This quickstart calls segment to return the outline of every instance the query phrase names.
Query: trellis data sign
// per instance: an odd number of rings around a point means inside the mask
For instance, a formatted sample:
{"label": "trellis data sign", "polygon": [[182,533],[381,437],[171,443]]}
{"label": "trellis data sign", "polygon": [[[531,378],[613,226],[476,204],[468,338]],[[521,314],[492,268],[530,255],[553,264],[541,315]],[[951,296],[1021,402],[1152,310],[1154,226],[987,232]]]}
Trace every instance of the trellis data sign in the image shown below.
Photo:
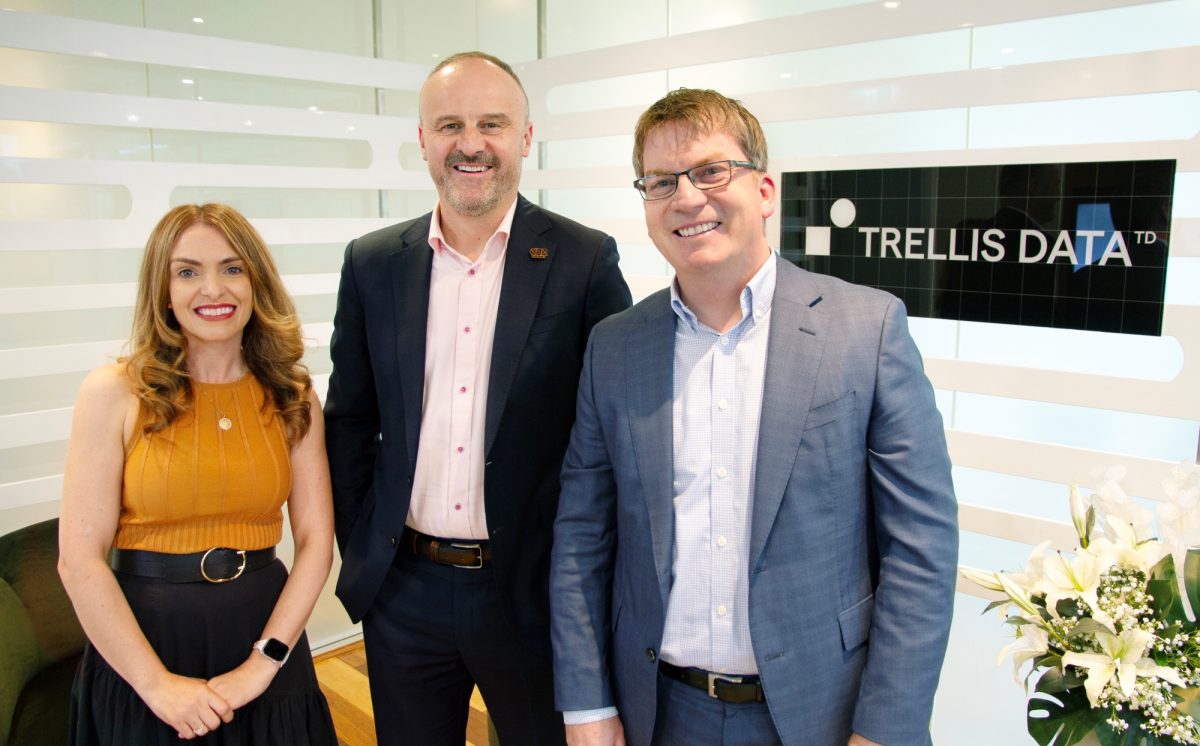
{"label": "trellis data sign", "polygon": [[1161,331],[1175,161],[1174,160],[913,168],[783,173],[781,253],[801,267],[893,292],[904,301],[912,316],[1154,335]]}

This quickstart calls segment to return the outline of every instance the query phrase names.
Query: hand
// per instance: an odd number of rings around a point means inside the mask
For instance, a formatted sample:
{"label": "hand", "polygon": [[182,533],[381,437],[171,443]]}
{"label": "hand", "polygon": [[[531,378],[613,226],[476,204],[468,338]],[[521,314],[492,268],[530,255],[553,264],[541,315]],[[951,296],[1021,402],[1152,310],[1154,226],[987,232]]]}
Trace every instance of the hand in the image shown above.
{"label": "hand", "polygon": [[882,746],[882,744],[872,741],[864,737],[857,733],[852,733],[847,746]]}
{"label": "hand", "polygon": [[568,746],[624,746],[625,742],[622,726],[619,717],[612,717],[601,720],[579,725],[565,725]]}
{"label": "hand", "polygon": [[233,709],[239,709],[263,693],[269,685],[279,669],[278,665],[255,652],[235,669],[208,680],[208,687],[228,702]]}
{"label": "hand", "polygon": [[229,722],[233,715],[233,709],[221,695],[210,688],[202,679],[181,676],[165,672],[144,692],[137,692],[156,716],[176,731],[181,739],[189,740],[197,736],[202,736],[218,728],[222,722]]}

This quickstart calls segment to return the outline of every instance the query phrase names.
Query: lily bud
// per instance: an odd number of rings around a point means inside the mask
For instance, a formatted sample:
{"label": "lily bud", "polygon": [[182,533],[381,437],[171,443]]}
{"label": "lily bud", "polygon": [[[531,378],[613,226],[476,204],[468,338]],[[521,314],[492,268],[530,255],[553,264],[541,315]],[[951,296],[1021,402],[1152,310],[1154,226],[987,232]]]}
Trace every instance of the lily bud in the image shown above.
{"label": "lily bud", "polygon": [[959,571],[962,576],[969,581],[988,590],[996,592],[1004,592],[1004,588],[998,579],[997,573],[982,571],[966,567],[960,567]]}
{"label": "lily bud", "polygon": [[1070,487],[1069,503],[1073,524],[1079,538],[1081,548],[1086,549],[1090,542],[1090,533],[1095,523],[1095,513],[1093,509],[1080,493],[1077,485],[1073,484]]}
{"label": "lily bud", "polygon": [[1003,591],[1020,609],[1033,618],[1041,619],[1040,614],[1033,602],[1029,593],[1018,585],[1003,573],[997,573],[996,576],[1000,583]]}

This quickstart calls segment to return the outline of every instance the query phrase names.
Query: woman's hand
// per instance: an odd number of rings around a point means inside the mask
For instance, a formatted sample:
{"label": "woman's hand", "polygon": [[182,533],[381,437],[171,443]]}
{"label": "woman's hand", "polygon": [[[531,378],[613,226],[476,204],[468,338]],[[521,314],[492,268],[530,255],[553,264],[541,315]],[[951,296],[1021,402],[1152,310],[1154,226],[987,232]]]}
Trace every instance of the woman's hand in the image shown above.
{"label": "woman's hand", "polygon": [[176,731],[181,739],[191,739],[197,736],[203,736],[219,727],[224,722],[229,722],[233,716],[233,708],[223,696],[209,687],[204,680],[164,672],[154,684],[139,694],[154,714]]}
{"label": "woman's hand", "polygon": [[234,709],[239,709],[263,693],[281,667],[254,651],[250,657],[236,668],[213,678],[208,681],[208,688],[218,695]]}

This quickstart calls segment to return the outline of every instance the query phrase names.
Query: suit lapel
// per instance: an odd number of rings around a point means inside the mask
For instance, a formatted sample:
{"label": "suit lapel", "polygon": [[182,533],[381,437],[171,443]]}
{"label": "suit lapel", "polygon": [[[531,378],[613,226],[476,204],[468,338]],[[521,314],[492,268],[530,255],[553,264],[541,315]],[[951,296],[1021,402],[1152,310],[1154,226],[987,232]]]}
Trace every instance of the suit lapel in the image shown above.
{"label": "suit lapel", "polygon": [[394,328],[397,334],[397,362],[404,413],[406,443],[411,466],[415,468],[422,413],[429,291],[432,265],[432,251],[428,245],[429,215],[415,223],[403,234],[401,247],[390,257],[391,284],[394,294]]}
{"label": "suit lapel", "polygon": [[[518,202],[507,246],[494,336],[486,410],[484,453],[490,453],[520,359],[540,300],[545,282],[556,253],[556,244],[543,236],[552,227],[540,210],[519,195]],[[535,255],[534,249],[545,249]]]}
{"label": "suit lapel", "polygon": [[630,361],[628,372],[629,411],[632,445],[645,498],[656,566],[664,607],[670,586],[672,550],[674,535],[673,478],[673,386],[675,315],[671,309],[669,291],[663,291],[643,303],[644,325],[626,340],[625,359]]}
{"label": "suit lapel", "polygon": [[815,388],[816,378],[827,339],[828,319],[824,313],[812,307],[820,296],[804,274],[784,260],[778,260],[778,270],[776,290],[772,309],[756,465],[750,553],[751,573],[757,565],[776,517],[796,459]]}

